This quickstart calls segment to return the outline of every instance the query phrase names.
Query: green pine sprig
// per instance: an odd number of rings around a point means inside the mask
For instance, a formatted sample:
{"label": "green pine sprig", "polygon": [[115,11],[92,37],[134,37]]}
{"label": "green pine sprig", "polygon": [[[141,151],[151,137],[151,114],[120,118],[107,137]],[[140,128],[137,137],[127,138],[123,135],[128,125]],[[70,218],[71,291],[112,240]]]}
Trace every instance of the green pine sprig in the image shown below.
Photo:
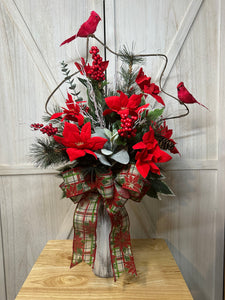
{"label": "green pine sprig", "polygon": [[31,159],[35,162],[34,163],[37,167],[46,168],[50,166],[61,165],[59,164],[65,163],[69,161],[69,159],[64,147],[61,145],[55,142],[56,141],[52,138],[38,138],[35,143],[31,145],[30,151],[31,155]]}
{"label": "green pine sprig", "polygon": [[139,65],[144,61],[143,57],[137,56],[133,53],[134,45],[132,45],[132,51],[131,51],[124,45],[122,49],[119,52],[119,56],[122,62],[122,63],[120,74],[120,78],[121,76],[120,84],[116,88],[122,91],[130,97],[133,94],[137,92],[137,90],[135,84],[135,80],[137,76],[139,69],[139,68],[134,66]]}

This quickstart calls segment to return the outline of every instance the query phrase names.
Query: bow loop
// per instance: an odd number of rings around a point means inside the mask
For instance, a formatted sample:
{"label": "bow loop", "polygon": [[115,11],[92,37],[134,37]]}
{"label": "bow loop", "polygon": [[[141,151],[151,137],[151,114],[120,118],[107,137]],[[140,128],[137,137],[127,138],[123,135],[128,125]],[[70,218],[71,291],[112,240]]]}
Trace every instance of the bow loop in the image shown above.
{"label": "bow loop", "polygon": [[[119,191],[119,193],[125,189],[129,194],[129,198],[132,200],[137,201],[139,202],[144,195],[148,189],[147,184],[146,186],[147,181],[141,176],[136,167],[133,163],[127,168],[124,169],[116,176],[115,181],[124,189]],[[144,189],[144,194],[143,192]]]}
{"label": "bow loop", "polygon": [[67,198],[71,198],[73,201],[78,202],[80,199],[80,197],[76,197],[87,192],[91,190],[91,186],[87,181],[81,168],[73,168],[62,173],[62,178],[63,176],[64,181],[60,186]]}

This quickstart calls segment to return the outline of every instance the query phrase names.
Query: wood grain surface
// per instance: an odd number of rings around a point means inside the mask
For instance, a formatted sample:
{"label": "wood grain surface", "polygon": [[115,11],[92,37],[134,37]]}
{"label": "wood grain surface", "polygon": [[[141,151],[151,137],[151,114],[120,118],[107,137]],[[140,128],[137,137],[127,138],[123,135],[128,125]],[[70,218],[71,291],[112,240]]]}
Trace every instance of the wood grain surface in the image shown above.
{"label": "wood grain surface", "polygon": [[58,299],[62,300],[69,299],[129,299],[179,300],[186,300],[193,299],[166,243],[163,239],[148,239],[144,240],[134,240],[132,241],[135,260],[138,276],[134,277],[124,273],[116,282],[111,278],[100,278],[94,275],[90,267],[86,263],[81,263],[73,268],[69,269],[71,256],[72,241],[68,240],[59,240],[49,241],[42,252],[18,295],[16,300],[37,299],[43,300],[46,299]]}

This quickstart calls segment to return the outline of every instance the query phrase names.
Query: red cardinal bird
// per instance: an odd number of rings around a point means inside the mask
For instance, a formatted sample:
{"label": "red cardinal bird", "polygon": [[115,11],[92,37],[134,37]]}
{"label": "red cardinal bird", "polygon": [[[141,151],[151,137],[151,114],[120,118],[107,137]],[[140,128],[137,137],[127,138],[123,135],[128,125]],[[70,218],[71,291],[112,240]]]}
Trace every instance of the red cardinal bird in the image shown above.
{"label": "red cardinal bird", "polygon": [[78,34],[76,34],[64,41],[62,43],[60,46],[65,45],[63,44],[69,43],[75,39],[75,38],[80,37],[86,37],[91,34],[93,34],[96,30],[98,24],[101,19],[99,15],[94,11],[91,11],[91,13],[89,19],[84,23],[81,26],[77,33]]}
{"label": "red cardinal bird", "polygon": [[196,103],[197,103],[202,106],[206,108],[207,109],[208,109],[207,107],[197,101],[190,93],[185,87],[183,82],[180,82],[177,86],[178,93],[178,97],[181,102],[189,104]]}

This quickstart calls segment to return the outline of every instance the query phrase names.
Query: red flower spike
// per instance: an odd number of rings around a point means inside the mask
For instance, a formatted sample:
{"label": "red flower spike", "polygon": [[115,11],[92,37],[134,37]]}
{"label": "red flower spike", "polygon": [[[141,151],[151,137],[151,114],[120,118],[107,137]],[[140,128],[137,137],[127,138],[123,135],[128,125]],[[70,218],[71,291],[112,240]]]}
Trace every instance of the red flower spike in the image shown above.
{"label": "red flower spike", "polygon": [[130,98],[121,91],[117,91],[120,93],[120,96],[113,96],[105,98],[106,103],[110,109],[106,109],[103,113],[103,115],[106,115],[114,111],[115,112],[121,115],[129,114],[133,115],[137,115],[139,110],[144,108],[148,106],[149,104],[144,105],[140,107],[139,106],[141,102],[141,98],[142,96],[141,94],[137,95],[133,94]]}
{"label": "red flower spike", "polygon": [[141,67],[135,81],[143,92],[150,95],[158,102],[164,106],[165,106],[165,104],[162,98],[158,95],[160,91],[158,86],[156,84],[152,83],[150,83],[151,79],[151,77],[147,77],[144,73],[142,68]]}
{"label": "red flower spike", "polygon": [[160,148],[157,141],[154,136],[154,130],[153,130],[150,125],[149,130],[150,131],[144,134],[142,139],[143,141],[138,143],[133,146],[133,149],[137,150],[141,150],[141,152],[137,152],[135,158],[137,162],[136,161],[136,166],[140,174],[145,178],[146,178],[150,170],[153,173],[160,174],[160,170],[159,169],[156,165],[155,163],[160,163],[169,161],[169,160],[173,158],[168,154],[160,149]]}
{"label": "red flower spike", "polygon": [[147,77],[144,73],[142,68],[140,68],[140,69],[135,81],[136,81],[136,82],[141,89],[141,90],[145,90],[144,89],[145,86],[149,86],[150,85],[151,77]]}
{"label": "red flower spike", "polygon": [[97,160],[97,158],[96,154],[91,150],[95,150],[102,149],[107,140],[107,139],[100,137],[91,137],[91,123],[89,122],[85,124],[82,128],[80,133],[76,124],[65,122],[63,133],[63,137],[58,136],[54,136],[55,141],[59,143],[64,145],[66,147],[66,151],[69,157],[70,161],[76,160],[77,158],[85,156],[86,154],[90,154],[93,155]]}
{"label": "red flower spike", "polygon": [[50,119],[50,120],[55,119],[64,115],[64,116],[61,121],[64,121],[64,119],[73,121],[78,122],[78,126],[82,126],[84,122],[84,117],[81,113],[80,115],[80,108],[78,104],[73,101],[72,94],[71,96],[68,92],[68,100],[67,98],[66,103],[67,109],[63,107],[63,112],[53,114]]}

